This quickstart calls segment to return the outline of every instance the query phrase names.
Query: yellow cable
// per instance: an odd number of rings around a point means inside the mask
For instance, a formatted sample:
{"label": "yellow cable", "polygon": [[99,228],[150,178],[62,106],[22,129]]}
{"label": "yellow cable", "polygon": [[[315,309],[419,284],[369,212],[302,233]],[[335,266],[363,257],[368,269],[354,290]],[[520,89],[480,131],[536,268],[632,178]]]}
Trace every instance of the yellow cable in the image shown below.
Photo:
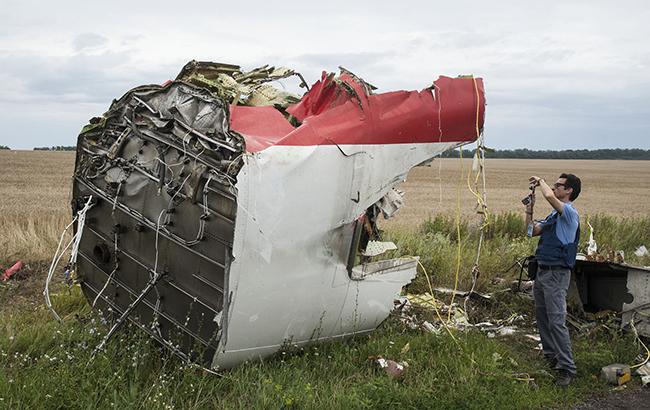
{"label": "yellow cable", "polygon": [[437,301],[433,293],[432,285],[428,274],[423,264],[422,264],[419,259],[417,261],[423,272],[427,281],[430,291],[430,293],[433,299],[433,306],[436,314],[439,320],[443,325],[451,337],[456,343],[462,349],[458,341],[451,331],[448,325],[441,316],[436,304]]}

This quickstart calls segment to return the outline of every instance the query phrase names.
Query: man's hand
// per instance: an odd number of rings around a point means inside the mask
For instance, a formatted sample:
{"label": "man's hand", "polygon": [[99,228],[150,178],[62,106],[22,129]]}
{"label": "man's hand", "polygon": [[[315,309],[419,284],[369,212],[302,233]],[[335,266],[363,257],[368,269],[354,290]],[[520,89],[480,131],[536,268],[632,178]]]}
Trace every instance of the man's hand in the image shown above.
{"label": "man's hand", "polygon": [[560,200],[555,197],[553,190],[546,182],[544,179],[536,176],[531,176],[529,179],[529,183],[533,186],[539,186],[543,196],[549,203],[557,212],[562,213],[564,204]]}
{"label": "man's hand", "polygon": [[529,183],[533,186],[540,186],[541,181],[545,181],[541,178],[536,176],[531,176],[529,179]]}

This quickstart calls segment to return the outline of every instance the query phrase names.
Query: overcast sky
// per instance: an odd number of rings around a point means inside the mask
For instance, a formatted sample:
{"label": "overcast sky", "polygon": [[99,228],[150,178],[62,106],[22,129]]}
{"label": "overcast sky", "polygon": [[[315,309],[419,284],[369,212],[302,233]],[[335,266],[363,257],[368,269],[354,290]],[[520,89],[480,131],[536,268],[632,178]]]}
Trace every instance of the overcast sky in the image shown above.
{"label": "overcast sky", "polygon": [[0,144],[27,150],[35,146],[74,145],[79,131],[89,118],[103,113],[112,101],[139,84],[161,83],[174,77],[189,59],[234,63],[250,68],[263,64],[291,67],[303,73],[308,82],[315,82],[322,70],[333,71],[343,65],[383,91],[426,88],[440,75],[473,74],[484,78],[488,103],[485,128],[486,145],[497,148],[565,149],[570,148],[650,148],[650,6],[644,1],[510,1],[472,2],[460,1],[276,2],[250,0],[237,2],[199,1],[53,1],[1,0],[0,17]]}

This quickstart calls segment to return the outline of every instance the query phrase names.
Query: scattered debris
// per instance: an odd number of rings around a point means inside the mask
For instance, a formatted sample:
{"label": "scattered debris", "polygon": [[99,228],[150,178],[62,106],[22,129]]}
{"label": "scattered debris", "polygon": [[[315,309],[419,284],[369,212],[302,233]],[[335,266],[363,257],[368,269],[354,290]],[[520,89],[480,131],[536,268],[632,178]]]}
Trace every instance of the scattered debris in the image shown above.
{"label": "scattered debris", "polygon": [[646,361],[639,365],[638,364],[634,372],[635,375],[640,376],[643,386],[647,386],[650,382],[650,362],[649,362],[646,357]]}
{"label": "scattered debris", "polygon": [[368,359],[373,361],[391,377],[391,378],[398,379],[402,377],[407,367],[409,366],[407,362],[403,361],[402,362],[398,362],[378,356],[372,356]]}
{"label": "scattered debris", "polygon": [[646,247],[647,246],[641,245],[634,252],[637,257],[641,257],[650,255],[650,253]]}
{"label": "scattered debris", "polygon": [[16,263],[4,271],[4,272],[0,277],[0,281],[6,281],[13,277],[13,278],[17,278],[22,279],[27,273],[26,265],[19,259]]}
{"label": "scattered debris", "polygon": [[500,336],[509,336],[514,335],[517,331],[516,327],[510,326],[506,326],[508,327],[503,327],[497,330],[497,335]]}
{"label": "scattered debris", "polygon": [[[462,331],[472,329],[476,329],[485,333],[491,338],[498,336],[510,336],[515,334],[520,330],[513,323],[524,321],[524,315],[518,314],[514,314],[507,318],[491,321],[487,321],[471,324],[466,312],[455,303],[451,305],[447,305],[427,292],[423,294],[409,294],[401,297],[395,300],[396,309],[399,313],[398,319],[409,328],[413,330],[419,328],[423,330],[437,335],[441,333],[443,327],[453,328]],[[420,323],[415,315],[409,313],[412,306],[416,306],[429,312],[427,314],[436,324],[426,321]],[[480,298],[477,300],[484,300],[486,299]]]}
{"label": "scattered debris", "polygon": [[584,261],[607,262],[619,263],[621,264],[625,263],[625,254],[624,250],[611,250],[606,253],[594,253],[590,255],[589,254],[585,255],[586,254],[579,253],[576,258],[577,261]]}
{"label": "scattered debris", "polygon": [[612,364],[602,368],[601,373],[602,377],[609,383],[615,385],[621,386],[631,380],[631,373],[630,366],[622,364]]}
{"label": "scattered debris", "polygon": [[434,309],[441,309],[446,306],[442,302],[437,300],[434,296],[427,292],[421,294],[408,294],[404,297],[409,301],[409,304],[419,306],[423,308]]}
{"label": "scattered debris", "polygon": [[650,376],[650,362],[645,362],[645,363],[635,369],[635,375],[644,376]]}
{"label": "scattered debris", "polygon": [[478,292],[474,291],[463,291],[450,289],[448,288],[439,287],[433,289],[433,291],[441,294],[452,295],[459,297],[469,297],[473,299],[488,302],[492,300],[492,295],[488,294],[482,294]]}
{"label": "scattered debris", "polygon": [[443,332],[442,331],[440,328],[436,327],[429,322],[428,321],[424,321],[421,326],[423,330],[427,331],[427,332],[439,335]]}

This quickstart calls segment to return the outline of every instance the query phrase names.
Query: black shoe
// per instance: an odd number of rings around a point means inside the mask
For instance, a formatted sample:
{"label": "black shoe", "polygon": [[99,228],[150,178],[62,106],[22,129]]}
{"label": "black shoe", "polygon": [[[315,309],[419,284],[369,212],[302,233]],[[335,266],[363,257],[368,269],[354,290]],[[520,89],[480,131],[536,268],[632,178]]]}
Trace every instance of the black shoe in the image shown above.
{"label": "black shoe", "polygon": [[558,372],[558,376],[557,376],[555,384],[560,387],[566,388],[573,380],[576,376],[575,374],[561,368]]}

